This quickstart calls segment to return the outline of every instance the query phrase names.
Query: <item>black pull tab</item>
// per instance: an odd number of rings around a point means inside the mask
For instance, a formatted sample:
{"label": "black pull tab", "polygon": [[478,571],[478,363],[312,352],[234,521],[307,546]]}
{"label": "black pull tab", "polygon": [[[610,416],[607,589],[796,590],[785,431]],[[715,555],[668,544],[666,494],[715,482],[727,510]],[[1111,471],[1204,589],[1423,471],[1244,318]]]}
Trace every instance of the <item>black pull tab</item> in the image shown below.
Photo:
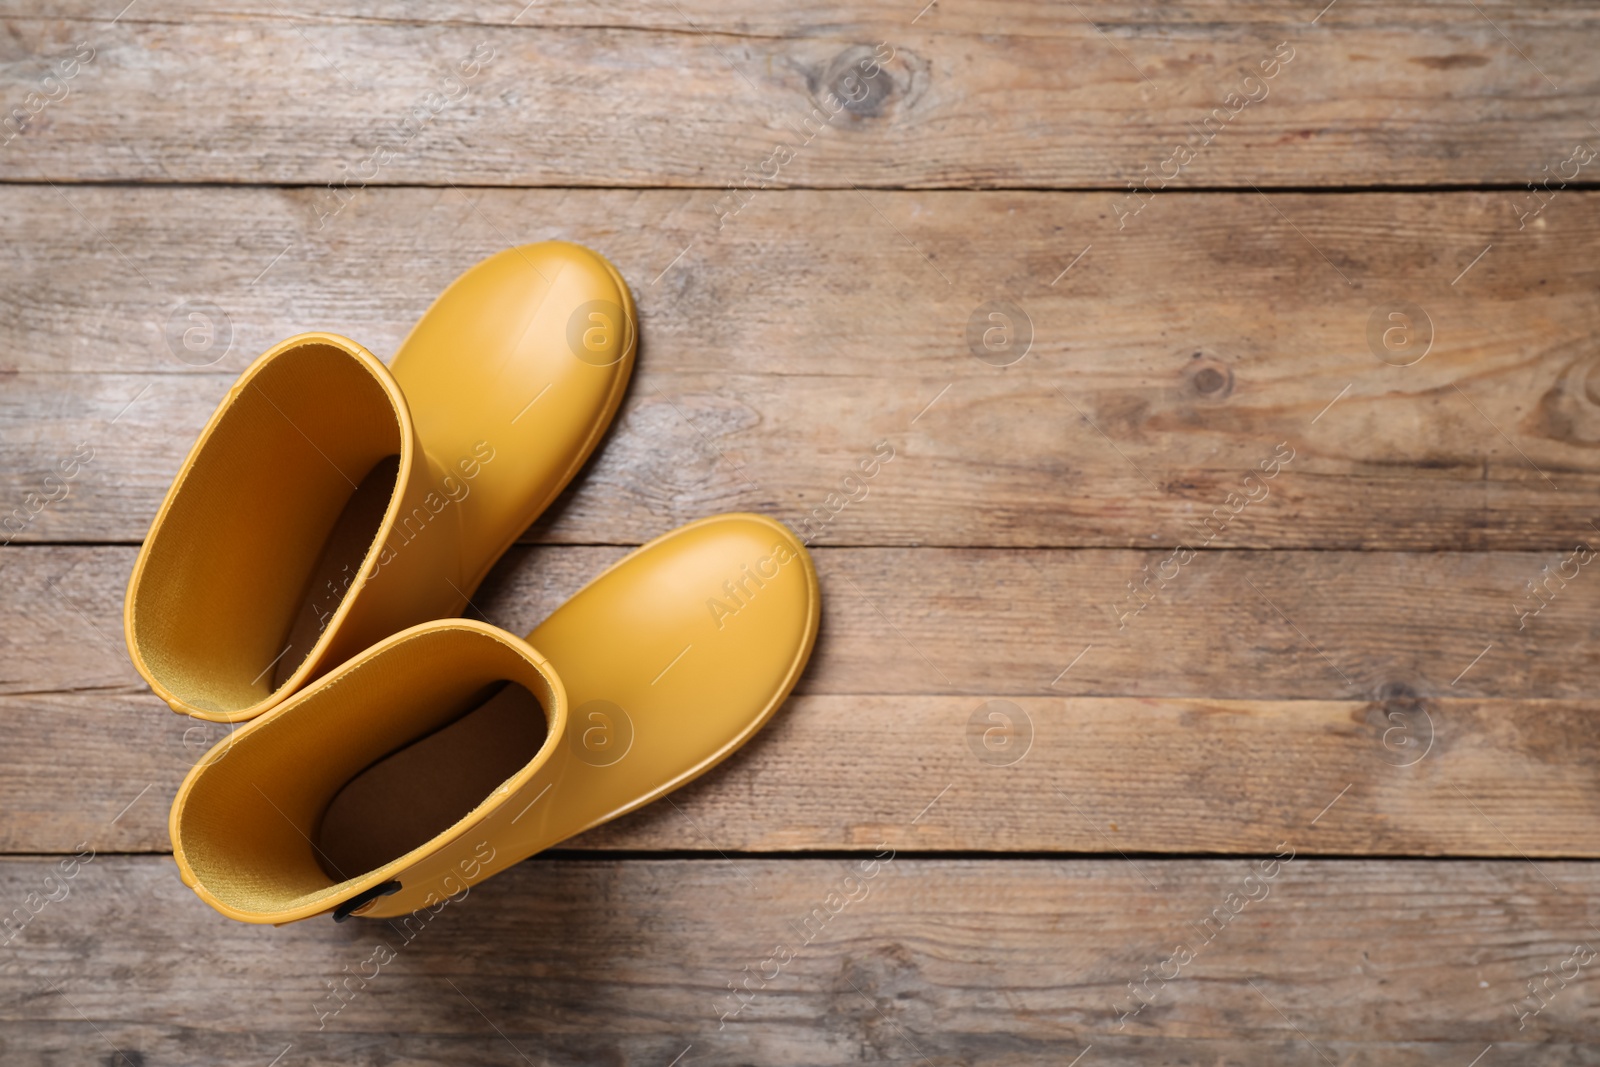
{"label": "black pull tab", "polygon": [[339,924],[345,921],[361,908],[381,897],[394,894],[402,889],[402,884],[397,880],[392,880],[376,886],[344,902],[333,911],[333,920]]}

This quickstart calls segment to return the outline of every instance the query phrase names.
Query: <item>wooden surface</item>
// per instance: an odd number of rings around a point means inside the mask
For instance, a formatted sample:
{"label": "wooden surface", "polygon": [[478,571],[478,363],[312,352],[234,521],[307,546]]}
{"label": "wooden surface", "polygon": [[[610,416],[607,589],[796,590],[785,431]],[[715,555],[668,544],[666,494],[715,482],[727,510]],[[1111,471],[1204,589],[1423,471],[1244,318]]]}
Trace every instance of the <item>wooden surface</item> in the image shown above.
{"label": "wooden surface", "polygon": [[[1584,913],[1597,887],[1588,864],[1467,861],[1450,864],[1447,883],[1427,863],[1311,860],[1295,856],[1233,917],[1212,924],[1209,944],[1195,928],[1259,869],[1260,860],[938,860],[893,856],[829,920],[801,926],[860,860],[535,860],[444,909],[410,937],[382,923],[242,927],[195,905],[163,857],[97,857],[14,944],[16,966],[0,974],[4,1051],[9,1059],[64,1051],[62,1061],[190,1064],[282,1062],[556,1064],[705,1062],[799,1065],[832,1062],[1065,1064],[1093,1045],[1083,1062],[1269,1065],[1331,1063],[1465,1064],[1484,1051],[1506,1063],[1592,1064],[1594,984],[1568,984],[1519,1035],[1510,1006],[1525,976],[1569,958],[1572,940],[1595,940]],[[1182,942],[1195,956],[1174,981],[1149,984],[1151,1005],[1117,1026],[1129,1003],[1128,983],[1159,967]],[[395,957],[318,1030],[329,1003],[325,983],[361,971],[381,943]],[[14,896],[44,877],[44,862],[18,858],[0,867],[0,886]],[[774,977],[731,1019],[729,987],[749,969]],[[780,945],[794,957],[780,970],[771,961]],[[92,944],[73,928],[102,932]]]}
{"label": "wooden surface", "polygon": [[[0,515],[20,507],[0,559],[0,903],[15,923],[0,951],[0,1062],[24,1064],[701,1064],[1597,1065],[1600,893],[1600,591],[1587,563],[1531,600],[1528,589],[1600,537],[1600,158],[1557,193],[1528,191],[1586,144],[1600,149],[1600,7],[1509,3],[1114,4],[568,2],[258,5],[62,0],[48,9],[0,2],[0,102],[18,108],[66,56],[87,56],[0,152]],[[642,344],[637,377],[597,458],[474,596],[476,615],[524,633],[630,546],[715,510],[752,509],[801,524],[882,441],[895,457],[813,537],[825,613],[815,656],[793,699],[744,751],[676,795],[486,882],[408,941],[381,923],[251,928],[220,919],[176,881],[165,815],[181,776],[225,728],[178,718],[146,691],[122,650],[121,597],[140,539],[192,439],[239,371],[266,346],[303,329],[341,331],[386,358],[440,288],[482,255],[545,236],[581,240],[612,257],[638,296]],[[736,213],[726,185],[742,181],[876,49],[883,70]],[[1023,309],[1033,342],[1011,366],[974,358],[968,322],[994,300]],[[1284,41],[1292,51],[1259,101],[1203,126]],[[395,127],[471,55],[480,69],[408,135]],[[396,956],[340,1010],[327,992],[383,943]],[[25,505],[64,457],[93,453],[36,516]],[[1154,195],[1130,194],[1182,144],[1196,156]],[[739,1011],[729,987],[771,967],[776,945],[794,955]],[[1276,454],[1267,493],[1232,514],[1227,501]],[[197,308],[218,328],[198,351],[173,341]],[[377,145],[399,146],[376,172],[349,178]],[[985,746],[985,729],[1005,719],[1017,748]],[[1393,311],[1410,316],[1404,346],[1384,343]]]}
{"label": "wooden surface", "polygon": [[[1600,193],[1567,191],[1519,232],[1510,192],[1331,195],[1232,193],[1166,195],[1119,232],[1106,194],[769,192],[717,231],[714,191],[368,190],[319,231],[309,190],[0,187],[11,255],[0,259],[0,285],[19,296],[0,325],[10,380],[0,408],[0,488],[19,499],[82,440],[97,450],[69,495],[42,513],[19,540],[139,541],[180,460],[238,371],[269,345],[313,325],[346,334],[387,357],[436,292],[519,225],[595,244],[613,257],[638,292],[644,355],[616,426],[577,488],[531,532],[538,541],[636,544],[706,512],[749,508],[796,520],[823,502],[878,440],[890,440],[897,457],[818,539],[822,545],[1151,546],[1185,539],[1283,441],[1295,452],[1269,498],[1211,537],[1213,546],[1444,549],[1563,549],[1594,531],[1578,498],[1600,494],[1600,361],[1597,357]],[[1033,351],[1002,369],[975,360],[963,337],[974,309],[997,297],[1016,301],[1033,321]],[[1414,367],[1377,360],[1366,337],[1373,313],[1409,300],[1433,320],[1434,348]],[[166,342],[169,320],[190,303],[214,304],[232,325],[232,347],[207,368],[181,363]],[[1495,246],[1453,287],[1450,282],[1491,242]],[[1053,285],[1085,244],[1091,251]]]}
{"label": "wooden surface", "polygon": [[[1318,4],[1188,2],[1180,7],[1025,0],[982,6],[890,0],[777,9],[759,2],[456,2],[428,7],[343,3],[296,9],[271,1],[218,11],[197,3],[144,0],[110,26],[119,4],[68,0],[55,18],[11,0],[6,47],[19,62],[3,82],[7,99],[30,91],[44,61],[86,42],[95,54],[35,136],[0,157],[0,175],[33,179],[308,183],[321,186],[355,165],[431,91],[457,96],[419,129],[374,180],[382,184],[720,187],[758,164],[836,89],[853,64],[883,41],[895,56],[863,97],[828,125],[781,174],[785,186],[1120,187],[1151,172],[1231,93],[1261,97],[1232,116],[1179,177],[1183,186],[1525,183],[1590,129],[1600,74],[1590,52],[1598,15],[1586,6],[1346,1],[1312,24]],[[1243,81],[1286,42],[1291,58],[1263,88]],[[493,54],[460,91],[442,85],[466,56]]]}

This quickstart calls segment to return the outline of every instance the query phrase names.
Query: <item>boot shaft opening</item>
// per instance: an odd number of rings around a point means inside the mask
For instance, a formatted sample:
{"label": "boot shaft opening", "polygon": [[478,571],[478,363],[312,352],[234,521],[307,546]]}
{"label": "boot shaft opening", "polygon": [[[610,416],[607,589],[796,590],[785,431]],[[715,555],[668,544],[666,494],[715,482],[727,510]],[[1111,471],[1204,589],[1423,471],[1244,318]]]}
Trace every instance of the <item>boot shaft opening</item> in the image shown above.
{"label": "boot shaft opening", "polygon": [[434,842],[451,840],[505,799],[501,786],[528,778],[547,760],[565,719],[565,695],[548,666],[530,659],[509,637],[475,624],[437,623],[407,633],[342,668],[337,680],[312,686],[209,752],[179,792],[172,819],[174,849],[197,888],[230,910],[271,917],[332,905],[376,871],[404,880],[405,857],[418,862]]}
{"label": "boot shaft opening", "polygon": [[394,396],[359,357],[332,344],[308,343],[285,349],[247,378],[197,449],[149,542],[130,599],[130,637],[152,679],[186,705],[227,715],[260,703],[287,681],[308,655],[364,565],[396,490],[407,428]]}
{"label": "boot shaft opening", "polygon": [[325,810],[314,838],[316,854],[325,872],[336,881],[380,867],[425,844],[452,826],[537,755],[549,732],[538,698],[518,682],[503,681],[487,686],[468,699],[465,713],[436,731],[407,744],[370,765],[344,785]]}

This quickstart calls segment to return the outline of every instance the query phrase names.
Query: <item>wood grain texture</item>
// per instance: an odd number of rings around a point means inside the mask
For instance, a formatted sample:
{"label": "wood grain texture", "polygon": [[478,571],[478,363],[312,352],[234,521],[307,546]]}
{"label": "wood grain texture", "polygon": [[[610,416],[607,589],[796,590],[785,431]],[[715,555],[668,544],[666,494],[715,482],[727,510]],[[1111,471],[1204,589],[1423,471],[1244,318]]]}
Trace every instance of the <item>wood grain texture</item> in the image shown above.
{"label": "wood grain texture", "polygon": [[[1598,1067],[1596,986],[1600,730],[1594,680],[1600,608],[1573,548],[1600,535],[1600,260],[1598,9],[1541,2],[1047,3],[459,0],[302,5],[0,0],[0,113],[33,113],[0,134],[0,651],[0,1060],[8,1065],[815,1064],[1490,1067],[1505,1063]],[[794,697],[753,743],[677,795],[512,868],[423,923],[244,927],[210,912],[175,877],[168,851],[166,811],[181,777],[226,728],[175,717],[144,688],[122,649],[121,598],[138,543],[200,425],[252,357],[293,332],[333,329],[388,357],[436,292],[486,254],[553,236],[600,248],[633,284],[641,316],[640,372],[595,460],[474,596],[478,615],[524,633],[630,546],[707,513],[746,508],[810,526],[826,613],[814,658]],[[1019,361],[976,344],[998,304],[1031,339]],[[844,481],[881,441],[894,454],[860,492]],[[857,87],[862,95],[830,119],[815,107]],[[1243,480],[1288,449],[1273,479]],[[63,880],[63,855],[96,851]]]}
{"label": "wood grain texture", "polygon": [[[692,1046],[693,1063],[1066,1063],[1092,1043],[1097,1063],[1321,1063],[1462,1066],[1489,1046],[1507,1062],[1592,1065],[1599,1006],[1592,981],[1568,982],[1520,1032],[1513,1008],[1533,980],[1597,939],[1584,907],[1598,887],[1591,864],[1468,861],[1446,865],[1307,859],[1299,852],[1263,882],[1259,860],[1145,862],[1108,859],[1010,863],[886,858],[863,880],[858,861],[546,861],[520,865],[407,931],[395,924],[314,920],[277,929],[236,925],[212,913],[181,886],[168,858],[97,856],[8,945],[0,1008],[8,1062],[34,1062],[267,1063],[291,1046],[282,1063],[667,1063]],[[36,893],[54,864],[17,858],[0,864],[0,901]],[[1174,979],[1145,986],[1152,1004],[1126,1019],[1130,983],[1156,973],[1181,942],[1195,955]],[[1199,925],[1229,897],[1257,896],[1204,939]],[[327,985],[362,972],[337,1015],[328,1015]],[[803,925],[832,893],[856,897],[824,921]],[[750,972],[752,999],[734,1016],[728,987]],[[364,966],[382,943],[393,956],[385,967]],[[791,951],[780,969],[776,945]]]}
{"label": "wood grain texture", "polygon": [[[1519,628],[1518,606],[1533,603],[1525,584],[1561,567],[1566,553],[1207,552],[1196,557],[1142,612],[1117,623],[1131,603],[1126,584],[1160,568],[1170,551],[848,548],[814,552],[823,591],[822,633],[798,692],[815,695],[1125,696],[1255,700],[1368,700],[1383,695],[1589,700],[1596,685],[1592,641],[1600,625],[1600,599],[1585,568]],[[15,546],[0,550],[0,633],[8,645],[0,693],[144,689],[126,658],[120,628],[124,588],[137,550],[119,546]],[[614,547],[539,546],[512,550],[473,599],[488,621],[524,634],[625,551]]]}
{"label": "wood grain texture", "polygon": [[[615,428],[578,484],[529,536],[548,542],[633,543],[712,511],[749,508],[795,520],[821,507],[880,439],[890,441],[898,458],[818,536],[819,544],[1134,546],[1178,544],[1240,488],[1241,479],[1286,441],[1296,455],[1265,501],[1210,536],[1214,545],[1415,549],[1564,548],[1593,533],[1589,501],[1600,487],[1600,364],[1596,352],[1600,194],[1564,192],[1519,231],[1511,193],[1324,195],[1186,194],[1161,197],[1121,232],[1102,194],[782,192],[757,201],[719,232],[707,192],[371,190],[319,230],[304,191],[14,187],[0,190],[12,255],[0,259],[0,282],[16,294],[0,315],[8,380],[0,402],[0,502],[16,509],[81,441],[96,451],[69,493],[25,526],[18,539],[139,541],[184,453],[237,372],[269,344],[307,328],[343,331],[386,357],[433,296],[470,263],[516,239],[560,236],[594,244],[614,258],[639,294],[643,346],[639,372]],[[1032,322],[1032,351],[1003,369],[976,360],[965,337],[974,312],[994,298],[1018,303]],[[1398,367],[1375,356],[1368,329],[1408,303],[1422,308],[1413,343],[1432,342],[1420,363]],[[178,342],[197,306],[209,305],[232,345],[191,354]]]}
{"label": "wood grain texture", "polygon": [[[349,3],[309,11],[268,4],[244,11],[145,1],[112,23],[115,5],[68,4],[49,16],[11,4],[0,98],[26,109],[29,93],[65,94],[0,152],[0,176],[15,179],[326,183],[356,172],[377,183],[721,187],[753,173],[835,89],[861,96],[776,175],[783,184],[804,186],[1113,187],[1169,172],[1176,145],[1196,151],[1173,185],[1524,184],[1588,137],[1600,76],[1589,60],[1600,32],[1594,11],[1570,5],[1340,3],[1338,11],[1194,2],[1156,10],[1144,5],[1088,3],[1067,10],[1040,0],[954,10],[898,0],[785,11],[759,4],[450,4],[423,14],[395,5],[376,15]],[[894,58],[861,89],[842,78],[881,42]],[[42,81],[81,41],[94,56],[63,86]],[[1282,45],[1293,58],[1270,81],[1246,83]],[[463,89],[447,81],[471,55],[489,55]],[[359,166],[380,145],[393,155],[371,175]],[[402,133],[394,129],[418,106],[427,117]],[[1224,105],[1225,124],[1204,125]]]}
{"label": "wood grain texture", "polygon": [[[1257,851],[1308,807],[1314,811],[1348,787],[1338,809],[1318,826],[1317,851],[1349,854],[1600,855],[1599,719],[1593,702],[1595,601],[1578,578],[1518,633],[1512,605],[1516,582],[1547,562],[1541,555],[1209,552],[1121,632],[1107,608],[1118,582],[1162,554],[1123,552],[824,549],[817,553],[825,616],[816,652],[796,696],[773,724],[730,764],[681,793],[682,814],[666,804],[587,837],[578,848],[765,850],[852,849],[887,839],[898,848],[1021,851]],[[9,649],[0,708],[0,850],[54,852],[79,843],[132,851],[167,849],[166,808],[186,770],[226,729],[177,717],[147,693],[121,651],[120,594],[134,551],[126,547],[40,547],[0,549],[0,637]],[[490,621],[524,633],[624,551],[610,547],[514,549],[475,600]],[[1025,757],[1007,766],[1006,732],[983,739],[1011,716]],[[62,760],[89,771],[64,777]]]}
{"label": "wood grain texture", "polygon": [[[782,852],[869,848],[885,842],[900,850],[1032,853],[1258,853],[1326,809],[1303,844],[1320,855],[1600,856],[1600,789],[1591,770],[1600,759],[1600,730],[1594,701],[1427,700],[1401,697],[1363,701],[1245,701],[1139,698],[795,696],[756,740],[718,769],[661,803],[566,843],[562,848],[607,851]],[[0,752],[0,852],[65,853],[83,843],[102,851],[169,851],[167,812],[185,772],[227,729],[176,717],[156,698],[119,692],[0,697],[0,728],[9,741]]]}

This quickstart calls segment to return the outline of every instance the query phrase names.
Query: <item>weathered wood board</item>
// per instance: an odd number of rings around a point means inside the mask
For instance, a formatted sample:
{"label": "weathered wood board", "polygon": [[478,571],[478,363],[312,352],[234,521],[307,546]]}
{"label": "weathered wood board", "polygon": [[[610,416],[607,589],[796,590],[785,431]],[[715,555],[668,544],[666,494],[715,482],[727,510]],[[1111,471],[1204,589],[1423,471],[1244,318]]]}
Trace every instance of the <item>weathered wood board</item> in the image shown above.
{"label": "weathered wood board", "polygon": [[[99,857],[83,865],[6,948],[0,1002],[7,1061],[199,1064],[466,1062],[481,1064],[706,1063],[1068,1063],[1092,1046],[1083,1064],[1349,1064],[1460,1067],[1487,1050],[1500,1062],[1592,1065],[1598,1004],[1592,981],[1551,982],[1541,1001],[1530,998],[1527,981],[1583,969],[1573,951],[1597,940],[1585,905],[1598,889],[1593,865],[1555,862],[1334,862],[1306,857],[1301,831],[1254,859],[1156,862],[1115,858],[1021,861],[919,859],[896,853],[826,860],[544,860],[521,865],[411,926],[318,919],[277,929],[236,925],[197,905],[166,857]],[[0,865],[0,900],[20,900],[41,887],[58,860],[9,859]]]}
{"label": "weathered wood board", "polygon": [[[1591,61],[1597,14],[1585,5],[1464,5],[1344,0],[1322,15],[1323,4],[1052,4],[1042,0],[973,6],[905,0],[783,9],[756,3],[453,3],[421,12],[407,6],[320,5],[315,11],[272,3],[245,10],[143,0],[118,16],[119,3],[61,4],[59,17],[11,2],[0,98],[31,112],[29,93],[53,99],[0,154],[0,176],[11,179],[78,181],[664,186],[718,187],[751,179],[785,185],[1123,188],[1129,182],[1193,186],[1527,183],[1557,172],[1575,144],[1591,139],[1600,72]],[[66,60],[73,77],[45,81]]]}
{"label": "weathered wood board", "polygon": [[[1327,807],[1306,846],[1321,855],[1600,856],[1597,704],[1592,701],[1490,700],[1254,701],[1110,697],[797,696],[760,736],[722,766],[663,802],[563,845],[565,849],[699,853],[858,850],[883,842],[917,852],[1230,854],[1259,852]],[[0,853],[65,852],[83,843],[103,851],[168,851],[167,811],[183,775],[207,748],[226,739],[226,728],[179,718],[152,696],[88,692],[0,698],[0,727],[9,741],[0,751]],[[63,776],[64,759],[82,773]]]}
{"label": "weathered wood board", "polygon": [[[1171,551],[822,548],[814,553],[824,591],[823,620],[816,652],[798,691],[806,694],[1116,696],[1234,699],[1372,699],[1382,694],[1584,700],[1594,696],[1596,666],[1590,644],[1600,623],[1600,605],[1584,568],[1563,589],[1559,575],[1570,553],[1207,552],[1196,556],[1138,612],[1126,584],[1160,572]],[[15,546],[0,550],[0,632],[9,644],[0,693],[143,688],[125,655],[120,626],[125,586],[137,550],[120,546]],[[615,547],[538,546],[512,550],[473,601],[488,621],[524,634],[625,551]],[[1546,582],[1539,596],[1527,593],[1528,581]]]}
{"label": "weathered wood board", "polygon": [[[597,245],[615,257],[639,294],[644,341],[638,376],[598,459],[531,538],[566,543],[639,543],[674,525],[721,509],[763,510],[794,521],[824,508],[818,544],[1149,546],[1202,537],[1215,546],[1438,549],[1563,548],[1594,534],[1592,500],[1600,490],[1600,389],[1595,352],[1600,194],[1567,192],[1519,232],[1509,193],[1397,195],[1171,194],[1119,233],[1102,194],[773,192],[719,232],[703,192],[371,190],[319,232],[299,190],[48,188],[0,189],[12,256],[0,259],[0,283],[16,294],[0,323],[10,375],[0,399],[0,500],[17,509],[82,442],[95,451],[65,496],[22,525],[17,540],[138,541],[193,439],[239,370],[271,343],[309,328],[343,331],[386,357],[450,277],[508,240],[560,235]],[[1019,362],[1000,368],[973,357],[968,324],[994,299],[1014,301],[1031,323],[1032,347]],[[1202,526],[1273,455],[1292,455],[1266,500],[1226,523]],[[841,483],[885,440],[895,459],[845,507]],[[1393,313],[1415,317],[1410,332],[1389,323]]]}

